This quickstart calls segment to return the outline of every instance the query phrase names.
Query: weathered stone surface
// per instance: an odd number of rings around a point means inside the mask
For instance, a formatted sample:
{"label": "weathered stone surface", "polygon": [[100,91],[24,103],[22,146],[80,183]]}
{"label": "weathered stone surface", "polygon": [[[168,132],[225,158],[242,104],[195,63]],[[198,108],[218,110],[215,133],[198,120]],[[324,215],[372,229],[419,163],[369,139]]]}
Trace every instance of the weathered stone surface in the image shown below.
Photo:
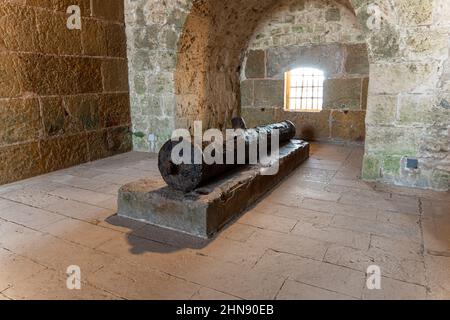
{"label": "weathered stone surface", "polygon": [[315,45],[308,47],[281,47],[271,48],[267,50],[267,77],[273,77],[282,78],[285,72],[300,66],[307,67],[314,67],[323,70],[328,77],[342,72],[342,61],[344,57],[344,47],[338,44],[324,44],[322,45]]}
{"label": "weathered stone surface", "polygon": [[264,78],[266,73],[265,70],[266,69],[265,52],[264,50],[252,50],[248,52],[246,63],[245,74],[248,79],[253,78]]}
{"label": "weathered stone surface", "polygon": [[284,81],[280,80],[254,80],[254,107],[279,107],[283,106],[284,102]]}
{"label": "weathered stone surface", "polygon": [[128,91],[128,77],[126,76],[128,68],[126,60],[109,59],[103,61],[102,65],[103,87],[106,92],[124,92]]}
{"label": "weathered stone surface", "polygon": [[355,141],[364,142],[365,138],[365,119],[366,113],[362,111],[332,111],[331,118],[331,135],[332,139],[344,141]]}
{"label": "weathered stone surface", "polygon": [[[0,183],[9,182],[88,161],[90,157],[88,146],[88,139],[84,132],[101,132],[102,128],[109,126],[107,144],[115,151],[101,156],[130,150],[130,135],[126,132],[130,122],[127,75],[125,27],[121,22],[123,18],[123,1],[93,1],[91,10],[91,0],[30,0],[0,2],[0,15],[2,19],[0,26],[0,94],[0,145],[3,155]],[[67,25],[67,9],[71,4],[80,6],[82,18],[82,30],[68,30]],[[121,91],[121,94],[103,95],[104,89],[111,91]],[[97,153],[92,158],[99,158]]]}
{"label": "weathered stone surface", "polygon": [[40,159],[39,146],[37,142],[28,143],[19,145],[0,147],[0,163],[3,163],[0,167],[0,184],[4,184],[18,180],[41,174],[44,172]]}
{"label": "weathered stone surface", "polygon": [[241,89],[241,105],[242,107],[249,106],[253,106],[254,102],[254,82],[251,80],[246,80],[241,82],[240,91]]}
{"label": "weathered stone surface", "polygon": [[309,144],[295,140],[280,149],[280,171],[275,175],[261,175],[261,166],[252,166],[223,177],[198,191],[187,194],[169,189],[162,179],[143,180],[124,186],[119,192],[119,205],[118,212],[120,216],[142,221],[165,228],[181,231],[196,236],[207,238],[219,231],[226,223],[241,213],[253,204],[309,157]]}
{"label": "weathered stone surface", "polygon": [[361,104],[362,78],[355,78],[353,79],[330,79],[325,81],[324,86],[324,97],[323,108],[326,109],[357,110],[361,110]]}
{"label": "weathered stone surface", "polygon": [[435,63],[431,62],[429,63],[402,63],[372,64],[371,67],[371,78],[369,91],[374,94],[377,93],[388,94],[411,93],[421,93],[433,90],[437,87],[438,77],[438,72],[439,66]]}
{"label": "weathered stone surface", "polygon": [[99,18],[103,18],[108,20],[119,21],[123,21],[124,17],[124,2],[121,0],[110,0],[106,2],[102,0],[92,0],[92,15]]}
{"label": "weathered stone surface", "polygon": [[369,69],[368,52],[366,44],[358,44],[354,45],[346,45],[346,52],[347,54],[345,64],[345,71],[350,74],[362,74],[364,75],[369,74]]}
{"label": "weathered stone surface", "polygon": [[327,110],[324,110],[320,112],[287,112],[283,110],[279,110],[277,113],[277,119],[288,119],[294,122],[297,128],[297,136],[302,139],[309,141],[324,140],[328,140],[331,138],[330,131],[331,111]]}
{"label": "weathered stone surface", "polygon": [[37,99],[18,99],[4,100],[0,99],[0,146],[4,146],[20,142],[32,141],[38,139],[41,133],[41,118],[40,114],[39,103]]}
{"label": "weathered stone surface", "polygon": [[63,169],[77,164],[87,162],[89,159],[86,134],[82,133],[77,135],[65,137],[59,137],[46,140],[40,141],[39,146],[43,170],[47,172]]}
{"label": "weathered stone surface", "polygon": [[393,125],[396,119],[397,107],[398,101],[398,97],[393,95],[370,95],[368,102],[368,108],[367,112],[366,123],[370,125]]}

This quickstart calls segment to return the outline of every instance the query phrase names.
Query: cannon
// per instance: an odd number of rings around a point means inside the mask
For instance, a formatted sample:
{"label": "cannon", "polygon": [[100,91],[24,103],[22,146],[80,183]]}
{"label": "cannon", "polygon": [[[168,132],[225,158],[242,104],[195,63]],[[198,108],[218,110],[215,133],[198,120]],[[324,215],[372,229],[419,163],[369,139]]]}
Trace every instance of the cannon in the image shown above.
{"label": "cannon", "polygon": [[[170,140],[164,144],[159,153],[158,160],[158,166],[161,174],[166,183],[173,189],[188,193],[202,186],[216,178],[228,172],[241,166],[250,164],[251,160],[250,151],[252,143],[256,141],[257,158],[260,158],[259,138],[262,134],[267,137],[268,152],[270,153],[271,140],[273,135],[274,130],[278,130],[279,136],[279,145],[288,142],[296,136],[296,129],[294,124],[288,120],[278,123],[261,126],[251,129],[247,129],[243,118],[233,118],[232,123],[233,129],[241,129],[239,138],[243,141],[245,149],[245,161],[237,161],[238,142],[235,136],[230,144],[230,140],[224,142],[223,149],[223,154],[217,156],[224,158],[222,163],[217,163],[209,164],[204,161],[203,152],[208,145],[199,146],[193,143],[189,143],[191,161],[187,163],[175,164],[172,160],[172,153],[174,149],[183,140]],[[233,148],[234,161],[230,164],[226,162],[227,150]],[[194,161],[195,154],[201,154],[201,161]]]}

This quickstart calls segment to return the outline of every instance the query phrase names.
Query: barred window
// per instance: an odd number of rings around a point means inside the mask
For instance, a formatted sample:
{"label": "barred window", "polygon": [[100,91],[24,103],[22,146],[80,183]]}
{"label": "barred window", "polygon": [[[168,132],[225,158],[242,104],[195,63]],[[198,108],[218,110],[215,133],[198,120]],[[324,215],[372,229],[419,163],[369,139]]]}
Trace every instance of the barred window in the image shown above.
{"label": "barred window", "polygon": [[313,68],[297,68],[285,73],[285,109],[288,111],[299,111],[318,112],[322,110],[323,102],[323,90],[325,77],[323,71]]}

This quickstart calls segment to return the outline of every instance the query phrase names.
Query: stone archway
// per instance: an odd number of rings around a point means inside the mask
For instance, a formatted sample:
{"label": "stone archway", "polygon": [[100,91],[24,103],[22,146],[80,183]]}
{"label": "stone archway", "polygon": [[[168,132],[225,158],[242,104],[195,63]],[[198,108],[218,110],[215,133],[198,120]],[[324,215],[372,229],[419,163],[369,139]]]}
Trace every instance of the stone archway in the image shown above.
{"label": "stone archway", "polygon": [[[370,69],[370,80],[366,124],[366,146],[362,178],[402,185],[447,190],[450,175],[447,153],[449,146],[448,120],[449,82],[450,66],[448,38],[450,27],[447,0],[339,0],[353,10],[364,29],[369,53]],[[130,67],[130,85],[133,128],[135,133],[134,144],[136,150],[148,151],[149,147],[145,137],[155,133],[158,139],[154,152],[158,149],[176,127],[190,128],[194,120],[203,120],[204,128],[211,127],[224,128],[231,117],[239,112],[239,70],[247,44],[262,14],[272,8],[277,0],[126,0],[127,26]],[[405,157],[418,158],[421,164],[421,171],[412,173],[404,170]],[[375,18],[379,20],[378,29],[372,30],[366,25]]]}
{"label": "stone archway", "polygon": [[[199,120],[203,121],[204,128],[216,127],[222,129],[226,128],[232,117],[240,113],[240,71],[244,55],[250,40],[258,24],[266,12],[271,10],[279,2],[275,0],[248,0],[244,1],[201,0],[193,2],[193,6],[188,16],[178,44],[177,65],[175,76],[175,90],[177,98],[177,111],[176,125],[192,129],[193,120]],[[351,3],[347,0],[336,0],[348,8],[352,8]]]}

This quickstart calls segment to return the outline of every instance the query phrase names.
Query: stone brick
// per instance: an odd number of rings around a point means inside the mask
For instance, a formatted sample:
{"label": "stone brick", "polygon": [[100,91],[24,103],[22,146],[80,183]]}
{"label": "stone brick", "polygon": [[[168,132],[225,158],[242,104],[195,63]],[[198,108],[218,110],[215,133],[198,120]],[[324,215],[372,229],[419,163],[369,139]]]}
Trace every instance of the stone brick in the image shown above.
{"label": "stone brick", "polygon": [[127,75],[128,71],[127,62],[126,60],[112,59],[108,59],[103,61],[102,66],[103,84],[104,92],[111,92],[128,91],[128,79]]}
{"label": "stone brick", "polygon": [[332,21],[340,21],[341,17],[340,11],[339,8],[331,8],[327,10],[326,9],[325,15],[325,19],[327,22]]}
{"label": "stone brick", "polygon": [[301,66],[318,68],[324,71],[327,76],[338,74],[342,72],[342,62],[344,58],[344,49],[342,45],[336,44],[324,44],[322,45],[315,45],[307,47],[275,47],[267,50],[267,76],[282,78],[284,77],[284,73],[294,68]]}
{"label": "stone brick", "polygon": [[4,146],[15,143],[36,140],[39,138],[42,128],[39,104],[37,99],[18,99],[4,100],[0,99],[0,146]]}
{"label": "stone brick", "polygon": [[266,61],[265,60],[265,51],[263,50],[250,50],[247,56],[247,60],[245,70],[245,74],[248,79],[253,78],[264,78],[265,76]]}
{"label": "stone brick", "polygon": [[346,55],[345,68],[346,72],[350,74],[369,74],[369,64],[367,46],[366,44],[358,44],[354,45],[347,45],[346,47],[347,57]]}
{"label": "stone brick", "polygon": [[370,155],[366,155],[363,160],[362,177],[365,180],[371,181],[376,180],[381,177],[381,164],[380,160],[376,157]]}
{"label": "stone brick", "polygon": [[328,110],[324,110],[320,112],[295,112],[281,111],[277,115],[277,120],[283,120],[288,119],[294,122],[296,126],[297,130],[297,136],[302,139],[309,141],[322,140],[326,140],[330,139],[330,118],[331,112]]}
{"label": "stone brick", "polygon": [[407,36],[405,41],[409,57],[411,60],[426,59],[430,58],[441,59],[446,59],[448,56],[448,33],[444,30],[431,30],[427,29],[423,30],[412,29],[415,31],[410,31]]}
{"label": "stone brick", "polygon": [[406,26],[427,25],[431,24],[432,20],[433,11],[433,7],[434,1],[428,0],[399,0],[397,4],[399,17],[401,23]]}
{"label": "stone brick", "polygon": [[35,54],[21,54],[18,58],[24,71],[20,74],[24,92],[33,92],[37,94],[44,95],[71,94],[78,93],[101,92],[101,74],[100,61],[97,59],[86,58],[64,57],[63,58],[51,56]]}
{"label": "stone brick", "polygon": [[46,137],[65,134],[70,133],[80,132],[82,128],[76,120],[69,113],[64,107],[62,98],[58,97],[46,97],[42,98],[41,97],[42,113],[45,133]]}
{"label": "stone brick", "polygon": [[333,139],[345,141],[355,141],[364,142],[365,138],[365,119],[366,113],[363,111],[332,111],[331,116],[331,138]]}
{"label": "stone brick", "polygon": [[434,90],[437,86],[438,80],[438,73],[439,65],[435,63],[390,63],[386,64],[371,64],[369,91],[373,94],[379,93],[386,94],[409,93],[423,93]]}
{"label": "stone brick", "polygon": [[81,95],[77,96],[70,96],[64,98],[65,108],[67,113],[74,125],[82,130],[89,131],[96,130],[100,129],[101,125],[100,120],[100,99],[98,95]]}
{"label": "stone brick", "polygon": [[31,30],[36,33],[31,35],[31,38],[34,38],[37,44],[37,52],[65,55],[80,55],[82,51],[81,40],[81,30],[69,30],[66,25],[67,21],[66,17],[62,15],[55,15],[54,13],[44,10],[36,10],[35,17],[36,27]]}
{"label": "stone brick", "polygon": [[105,2],[104,0],[92,0],[92,14],[94,17],[101,18],[114,21],[123,21],[124,17],[124,2],[121,0],[109,0]]}
{"label": "stone brick", "polygon": [[368,101],[369,95],[369,82],[370,84],[369,78],[363,78],[362,83],[361,102],[361,109],[363,110],[367,110]]}
{"label": "stone brick", "polygon": [[395,127],[367,126],[366,147],[370,152],[389,155],[417,156],[419,150],[419,141],[423,131],[421,128]]}
{"label": "stone brick", "polygon": [[353,79],[330,79],[325,81],[324,86],[324,109],[334,109],[357,110],[361,110],[361,102],[362,80],[361,78],[355,78]]}
{"label": "stone brick", "polygon": [[0,34],[2,34],[2,40],[0,43],[0,51],[7,50],[35,51],[38,46],[37,38],[33,37],[31,32],[36,29],[35,22],[35,12],[32,8],[14,5],[3,1],[0,5],[0,16],[2,16],[2,22],[0,25]]}
{"label": "stone brick", "polygon": [[89,155],[90,161],[92,161],[117,154],[126,152],[130,151],[132,147],[131,134],[129,127],[117,127],[115,128],[107,129],[99,131],[88,133]]}
{"label": "stone brick", "polygon": [[422,126],[426,124],[431,124],[433,121],[433,106],[436,104],[434,96],[428,95],[402,95],[399,99],[398,113],[398,117],[397,122],[402,125],[411,125]]}
{"label": "stone brick", "polygon": [[0,54],[0,97],[3,98],[16,97],[21,95],[25,90],[25,75],[26,69],[22,61],[18,55],[14,54]]}
{"label": "stone brick", "polygon": [[241,89],[241,105],[244,106],[253,106],[254,102],[253,103],[254,91],[254,87],[253,89],[254,84],[252,80],[246,80],[241,82],[240,91]]}
{"label": "stone brick", "polygon": [[255,107],[282,107],[284,104],[284,80],[254,80],[254,103]]}
{"label": "stone brick", "polygon": [[370,125],[393,125],[396,119],[398,96],[380,95],[371,95],[368,100],[368,105],[366,123]]}
{"label": "stone brick", "polygon": [[100,122],[102,127],[108,127],[125,126],[131,124],[130,114],[130,110],[129,95],[126,93],[122,94],[106,94],[101,97],[100,114]]}
{"label": "stone brick", "polygon": [[243,107],[241,111],[241,115],[246,121],[247,127],[252,128],[261,125],[273,123],[275,119],[276,108],[261,108],[247,107]]}
{"label": "stone brick", "polygon": [[87,55],[96,56],[107,56],[107,48],[106,27],[105,23],[97,20],[87,19],[83,19],[82,32],[82,40],[83,54]]}
{"label": "stone brick", "polygon": [[[124,28],[122,25],[112,24],[105,24],[105,30],[107,45],[107,55],[113,57],[119,57],[126,58],[126,37]],[[121,76],[125,77],[126,73]]]}
{"label": "stone brick", "polygon": [[0,163],[2,164],[0,167],[0,184],[5,184],[19,179],[23,179],[40,174],[44,172],[41,164],[38,143],[32,141],[32,143],[3,147],[0,148]]}
{"label": "stone brick", "polygon": [[82,133],[77,135],[65,137],[61,137],[40,141],[39,145],[42,161],[42,166],[45,172],[49,172],[66,168],[77,164],[86,162],[89,160],[86,134]]}

